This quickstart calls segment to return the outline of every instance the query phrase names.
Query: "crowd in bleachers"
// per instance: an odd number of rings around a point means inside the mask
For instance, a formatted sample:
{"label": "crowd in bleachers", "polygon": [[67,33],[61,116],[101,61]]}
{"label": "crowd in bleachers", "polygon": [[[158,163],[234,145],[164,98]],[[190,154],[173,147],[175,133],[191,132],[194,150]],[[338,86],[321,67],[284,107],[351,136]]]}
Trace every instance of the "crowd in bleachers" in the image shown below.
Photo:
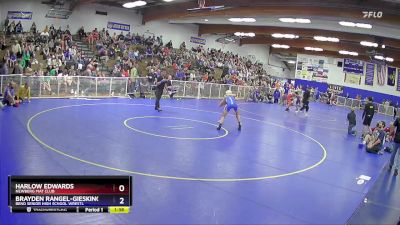
{"label": "crowd in bleachers", "polygon": [[[92,31],[88,32],[82,26],[74,36],[68,26],[63,30],[60,26],[57,30],[53,25],[47,26],[40,32],[34,22],[29,30],[25,31],[19,21],[16,25],[13,21],[5,24],[5,35],[0,39],[2,61],[0,67],[0,74],[18,74],[46,76],[58,75],[63,76],[95,76],[99,77],[106,76],[120,77],[157,76],[161,70],[165,70],[177,80],[191,80],[229,84],[244,85],[256,84],[262,81],[270,82],[262,64],[253,62],[249,59],[230,52],[215,49],[211,49],[201,46],[187,48],[185,41],[175,49],[171,40],[164,45],[163,36],[125,33],[111,34],[105,29],[98,30],[97,28]],[[76,42],[82,42],[88,45],[89,50],[83,50]],[[91,50],[94,54],[90,54]]]}

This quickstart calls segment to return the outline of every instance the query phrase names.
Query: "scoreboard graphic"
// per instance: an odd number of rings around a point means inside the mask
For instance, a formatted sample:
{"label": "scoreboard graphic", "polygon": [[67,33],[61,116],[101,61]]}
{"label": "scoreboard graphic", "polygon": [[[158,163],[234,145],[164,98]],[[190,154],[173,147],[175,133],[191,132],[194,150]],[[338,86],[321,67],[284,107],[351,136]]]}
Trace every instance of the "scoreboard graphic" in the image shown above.
{"label": "scoreboard graphic", "polygon": [[129,213],[132,202],[132,178],[129,176],[9,176],[8,180],[9,188],[8,205],[12,213]]}

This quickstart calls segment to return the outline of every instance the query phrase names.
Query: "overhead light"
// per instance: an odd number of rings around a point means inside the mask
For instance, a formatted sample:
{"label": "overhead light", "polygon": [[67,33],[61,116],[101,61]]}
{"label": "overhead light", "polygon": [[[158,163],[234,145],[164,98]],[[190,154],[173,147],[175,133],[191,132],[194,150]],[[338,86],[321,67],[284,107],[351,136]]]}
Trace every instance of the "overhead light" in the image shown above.
{"label": "overhead light", "polygon": [[205,23],[206,22],[210,21],[208,19],[204,19]]}
{"label": "overhead light", "polygon": [[379,55],[375,55],[374,58],[380,60],[384,61],[393,62],[394,60],[394,59],[390,57],[386,57]]}
{"label": "overhead light", "polygon": [[297,35],[291,34],[287,34],[275,33],[271,35],[272,37],[277,38],[283,38],[292,39],[296,39],[300,37]]}
{"label": "overhead light", "polygon": [[356,27],[360,28],[371,29],[372,27],[372,25],[363,23],[358,23],[343,21],[339,22],[340,25],[350,27]]}
{"label": "overhead light", "polygon": [[272,47],[275,48],[280,48],[287,49],[291,47],[287,45],[273,44]]}
{"label": "overhead light", "polygon": [[378,47],[378,44],[376,43],[365,41],[361,41],[360,44],[364,46],[371,47],[376,47],[374,48]]}
{"label": "overhead light", "polygon": [[234,35],[237,36],[244,37],[242,36],[249,37],[254,37],[255,35],[256,34],[251,32],[249,33],[239,32],[235,32]]}
{"label": "overhead light", "polygon": [[323,51],[323,49],[322,48],[310,47],[304,47],[305,50],[314,51]]}
{"label": "overhead light", "polygon": [[340,50],[339,53],[345,55],[359,56],[358,55],[358,53],[357,52],[353,52],[344,50]]}
{"label": "overhead light", "polygon": [[384,49],[385,47],[385,45],[380,46]]}
{"label": "overhead light", "polygon": [[311,20],[310,19],[298,18],[279,18],[279,21],[287,23],[311,23]]}
{"label": "overhead light", "polygon": [[389,62],[393,62],[395,60],[393,58],[387,57],[384,59]]}
{"label": "overhead light", "polygon": [[147,4],[147,3],[148,2],[144,1],[139,0],[141,1],[128,2],[124,4],[123,5],[124,8],[131,8],[143,6]]}
{"label": "overhead light", "polygon": [[356,23],[356,27],[361,28],[371,29],[372,27],[372,25],[368,24],[360,23]]}
{"label": "overhead light", "polygon": [[314,36],[314,39],[318,41],[322,41],[335,42],[339,42],[339,39],[338,38],[330,37],[318,36]]}
{"label": "overhead light", "polygon": [[256,19],[252,18],[231,18],[227,20],[230,20],[228,21],[235,22],[250,22],[248,23],[256,22]]}
{"label": "overhead light", "polygon": [[173,0],[162,0],[165,2],[171,2],[175,0]]}
{"label": "overhead light", "polygon": [[286,61],[290,64],[295,64],[296,62],[292,60]]}

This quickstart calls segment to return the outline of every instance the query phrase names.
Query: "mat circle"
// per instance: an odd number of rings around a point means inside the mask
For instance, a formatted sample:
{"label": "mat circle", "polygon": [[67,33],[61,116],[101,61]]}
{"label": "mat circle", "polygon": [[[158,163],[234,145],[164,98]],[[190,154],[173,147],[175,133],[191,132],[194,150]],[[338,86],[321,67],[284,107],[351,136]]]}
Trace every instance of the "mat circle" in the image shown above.
{"label": "mat circle", "polygon": [[[43,146],[48,149],[64,156],[68,158],[72,159],[91,165],[98,167],[116,171],[124,173],[144,176],[156,178],[177,180],[186,181],[194,181],[217,182],[230,182],[251,181],[271,179],[289,176],[294,175],[305,172],[314,168],[322,164],[326,160],[327,156],[327,151],[323,145],[315,139],[301,132],[278,124],[248,117],[242,116],[242,119],[246,119],[262,123],[268,124],[288,130],[303,136],[317,144],[321,148],[323,152],[323,156],[319,161],[312,165],[305,168],[293,171],[280,174],[266,176],[254,177],[232,178],[207,178],[185,177],[172,176],[148,173],[123,169],[118,168],[98,163],[84,159],[78,157],[67,153],[64,151],[51,146],[46,143],[39,138],[32,130],[32,121],[41,116],[49,112],[58,110],[66,108],[88,106],[111,105],[140,106],[151,107],[154,105],[144,104],[111,103],[100,103],[98,104],[83,104],[62,106],[48,109],[35,114],[28,120],[27,125],[27,129],[29,133],[37,142]],[[164,108],[170,108],[187,110],[205,112],[211,113],[220,114],[220,112],[211,111],[191,108],[183,107],[168,106],[164,106]]]}
{"label": "mat circle", "polygon": [[181,120],[199,123],[206,124],[215,127],[214,129],[218,126],[216,125],[208,122],[197,120],[184,118],[176,117],[172,117],[152,116],[142,116],[140,117],[135,117],[129,118],[124,121],[124,126],[131,130],[136,131],[136,132],[148,135],[163,138],[173,139],[184,140],[210,140],[222,138],[228,135],[229,131],[222,127],[222,130],[225,132],[221,135],[212,137],[181,137],[165,135],[158,134],[145,131],[139,129],[132,126],[127,123],[130,121],[132,121],[140,119],[157,118],[164,119],[170,119]]}

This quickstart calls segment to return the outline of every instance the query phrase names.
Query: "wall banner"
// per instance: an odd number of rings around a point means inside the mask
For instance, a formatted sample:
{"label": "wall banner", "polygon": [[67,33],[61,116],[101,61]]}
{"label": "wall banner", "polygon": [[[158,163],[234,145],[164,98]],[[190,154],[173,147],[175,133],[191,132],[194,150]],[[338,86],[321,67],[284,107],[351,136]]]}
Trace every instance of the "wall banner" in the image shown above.
{"label": "wall banner", "polygon": [[128,31],[129,33],[130,29],[130,25],[128,24],[124,24],[112,22],[108,22],[107,27],[108,29],[117,30],[124,31]]}

